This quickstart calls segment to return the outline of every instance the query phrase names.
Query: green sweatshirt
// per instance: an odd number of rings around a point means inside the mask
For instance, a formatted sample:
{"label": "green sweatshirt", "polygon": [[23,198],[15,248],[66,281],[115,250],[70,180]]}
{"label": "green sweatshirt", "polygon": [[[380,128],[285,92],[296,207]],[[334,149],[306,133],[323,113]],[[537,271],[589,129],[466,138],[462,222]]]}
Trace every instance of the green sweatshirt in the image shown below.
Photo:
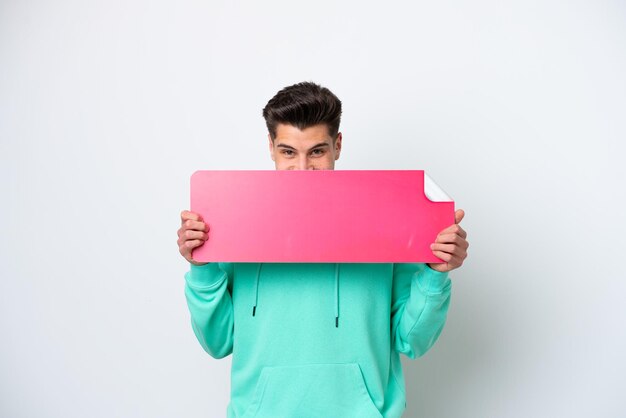
{"label": "green sweatshirt", "polygon": [[399,354],[414,358],[423,354],[434,344],[444,326],[450,298],[450,281],[447,274],[434,271],[424,264],[230,263],[211,263],[201,266],[192,265],[187,275],[185,291],[194,333],[205,351],[217,359],[232,354],[231,399],[227,412],[229,418],[350,417],[361,418],[400,417],[405,409],[405,385]]}

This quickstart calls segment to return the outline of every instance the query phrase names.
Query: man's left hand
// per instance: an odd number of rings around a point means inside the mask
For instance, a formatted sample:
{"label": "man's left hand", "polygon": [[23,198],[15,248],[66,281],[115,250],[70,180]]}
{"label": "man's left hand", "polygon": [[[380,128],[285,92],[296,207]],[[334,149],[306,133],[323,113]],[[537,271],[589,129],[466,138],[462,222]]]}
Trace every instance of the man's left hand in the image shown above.
{"label": "man's left hand", "polygon": [[460,209],[455,212],[455,224],[441,231],[437,237],[435,243],[431,244],[431,249],[434,255],[444,261],[443,263],[427,263],[431,269],[441,272],[448,272],[461,266],[467,255],[467,251],[469,244],[466,239],[467,234],[459,225],[465,214],[463,210]]}

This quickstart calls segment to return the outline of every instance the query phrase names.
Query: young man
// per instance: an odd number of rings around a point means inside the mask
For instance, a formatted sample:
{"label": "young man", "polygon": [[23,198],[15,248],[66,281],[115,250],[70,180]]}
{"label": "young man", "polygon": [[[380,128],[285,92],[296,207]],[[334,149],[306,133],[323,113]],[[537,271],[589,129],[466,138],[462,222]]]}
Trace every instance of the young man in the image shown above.
{"label": "young man", "polygon": [[[191,251],[208,240],[210,220],[188,211],[182,211],[178,243],[180,252],[190,263],[185,290],[193,330],[202,347],[213,357],[221,358],[232,353],[231,400],[227,412],[228,417],[300,418],[305,417],[361,418],[400,417],[405,409],[405,388],[399,353],[414,358],[423,354],[435,343],[445,323],[451,287],[448,272],[460,266],[465,258],[468,245],[465,231],[458,225],[465,213],[458,209],[455,224],[441,231],[432,247],[434,254],[446,262],[437,264],[232,263],[199,263],[193,260]],[[300,83],[280,90],[267,104],[262,113],[267,123],[270,154],[278,170],[332,170],[341,153],[342,135],[339,130],[342,103],[329,90],[312,83]],[[278,214],[273,221],[280,229],[280,217],[290,214]],[[327,222],[321,212],[319,217],[309,222]]]}

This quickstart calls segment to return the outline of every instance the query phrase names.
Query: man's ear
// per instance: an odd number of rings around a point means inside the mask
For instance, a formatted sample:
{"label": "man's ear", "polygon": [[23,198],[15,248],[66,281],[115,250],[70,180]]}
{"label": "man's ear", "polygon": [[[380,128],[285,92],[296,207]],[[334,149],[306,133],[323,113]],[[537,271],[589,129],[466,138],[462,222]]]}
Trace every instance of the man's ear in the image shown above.
{"label": "man's ear", "polygon": [[342,136],[341,132],[339,132],[335,141],[335,160],[339,159],[340,154],[342,145]]}
{"label": "man's ear", "polygon": [[272,160],[275,161],[274,150],[273,142],[270,134],[268,133],[269,148],[270,154]]}

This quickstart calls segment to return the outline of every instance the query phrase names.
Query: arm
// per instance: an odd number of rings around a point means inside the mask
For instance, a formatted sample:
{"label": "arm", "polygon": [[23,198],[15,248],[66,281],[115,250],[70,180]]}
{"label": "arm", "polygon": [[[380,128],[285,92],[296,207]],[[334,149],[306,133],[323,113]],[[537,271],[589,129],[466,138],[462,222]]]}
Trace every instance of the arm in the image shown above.
{"label": "arm", "polygon": [[445,323],[450,299],[451,283],[447,272],[438,272],[423,264],[394,264],[393,273],[392,308],[391,318],[392,332],[392,343],[395,350],[406,355],[410,358],[418,357],[426,353],[439,337]]}
{"label": "arm", "polygon": [[232,353],[233,343],[233,309],[231,295],[228,285],[233,276],[232,263],[208,263],[203,265],[190,264],[190,270],[185,276],[185,294],[191,317],[193,331],[205,351],[215,358],[222,358]]}
{"label": "arm", "polygon": [[190,264],[190,270],[185,276],[185,293],[189,310],[191,315],[192,328],[198,340],[207,353],[216,358],[223,358],[232,352],[233,342],[233,313],[232,300],[229,287],[230,282],[233,278],[233,266],[229,263],[206,263],[198,262],[193,259],[193,250],[204,244],[208,237],[209,227],[199,214],[184,210],[181,214],[181,226],[178,232],[178,240],[179,252]]}
{"label": "arm", "polygon": [[451,283],[448,277],[448,272],[461,266],[466,257],[469,244],[466,239],[467,234],[459,225],[465,214],[463,210],[456,210],[455,215],[455,223],[438,234],[435,242],[431,246],[434,255],[441,259],[444,263],[416,264],[394,264],[393,277],[392,311],[391,315],[392,333],[392,342],[395,350],[412,358],[423,355],[435,342],[439,336],[445,323],[449,304]]}

